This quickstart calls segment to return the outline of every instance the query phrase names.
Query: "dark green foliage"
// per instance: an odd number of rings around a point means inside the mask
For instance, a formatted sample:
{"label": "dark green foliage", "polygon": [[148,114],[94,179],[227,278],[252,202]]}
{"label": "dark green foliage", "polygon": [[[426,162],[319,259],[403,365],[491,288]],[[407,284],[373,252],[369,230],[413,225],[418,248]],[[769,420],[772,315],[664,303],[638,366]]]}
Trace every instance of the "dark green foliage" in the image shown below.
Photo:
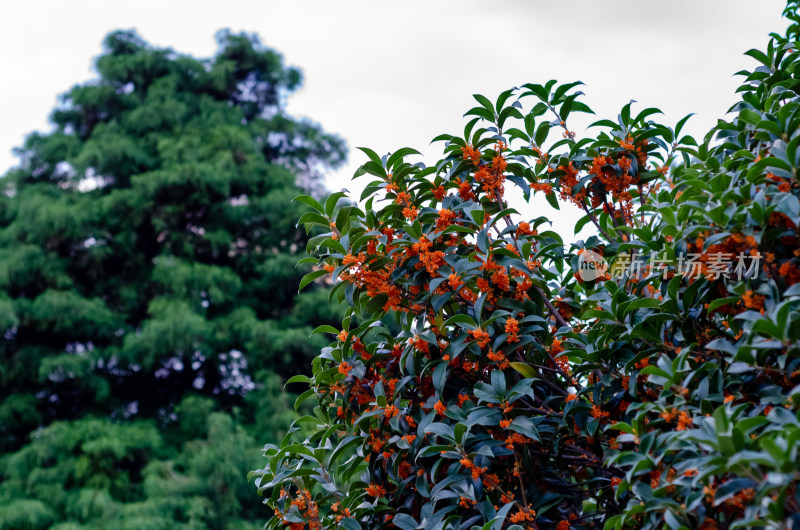
{"label": "dark green foliage", "polygon": [[311,269],[294,266],[304,252],[307,236],[294,225],[307,208],[290,200],[304,190],[320,191],[320,172],[344,161],[344,143],[312,123],[286,115],[281,102],[302,83],[299,70],[285,66],[280,55],[261,46],[255,36],[218,33],[219,50],[213,59],[201,60],[150,46],[132,31],[110,33],[97,63],[98,79],[72,88],[52,115],[53,132],[31,134],[17,152],[22,163],[0,180],[0,347],[0,528],[250,528],[259,503],[248,491],[245,475],[258,459],[254,440],[279,439],[293,418],[281,378],[304,368],[322,344],[307,337],[316,326],[340,320],[321,289],[297,296],[298,280]]}

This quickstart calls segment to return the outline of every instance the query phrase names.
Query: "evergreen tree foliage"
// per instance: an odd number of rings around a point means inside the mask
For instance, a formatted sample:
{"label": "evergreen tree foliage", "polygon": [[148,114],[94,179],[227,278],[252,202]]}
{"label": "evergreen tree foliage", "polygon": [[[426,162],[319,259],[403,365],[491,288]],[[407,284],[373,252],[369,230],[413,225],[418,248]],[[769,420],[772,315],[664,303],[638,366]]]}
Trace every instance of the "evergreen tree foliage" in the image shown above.
{"label": "evergreen tree foliage", "polygon": [[259,502],[248,491],[245,475],[257,457],[254,439],[278,439],[293,417],[281,377],[304,369],[323,343],[308,334],[317,326],[339,320],[321,288],[297,296],[298,280],[311,269],[294,266],[304,253],[307,236],[294,225],[307,207],[291,200],[304,189],[319,193],[321,172],[344,161],[344,142],[310,122],[287,115],[282,103],[302,83],[299,70],[286,66],[278,53],[263,47],[255,36],[220,31],[216,56],[205,61],[147,44],[134,31],[116,31],[106,37],[104,53],[96,60],[98,79],[72,87],[52,114],[53,131],[31,134],[17,153],[22,163],[0,180],[0,349],[0,528],[250,528]]}

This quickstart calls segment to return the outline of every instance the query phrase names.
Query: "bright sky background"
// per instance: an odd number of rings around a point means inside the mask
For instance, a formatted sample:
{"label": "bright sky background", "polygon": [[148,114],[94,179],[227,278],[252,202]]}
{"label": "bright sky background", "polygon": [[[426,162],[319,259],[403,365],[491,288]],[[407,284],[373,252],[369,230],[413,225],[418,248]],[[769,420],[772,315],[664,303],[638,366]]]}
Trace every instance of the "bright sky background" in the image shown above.
{"label": "bright sky background", "polygon": [[[703,135],[735,100],[736,70],[754,67],[754,61],[742,55],[747,49],[766,46],[768,32],[784,30],[783,0],[518,0],[482,2],[465,0],[341,1],[320,0],[262,1],[139,0],[135,2],[27,0],[5,4],[0,22],[0,173],[17,162],[10,153],[31,130],[50,130],[47,118],[59,95],[75,84],[94,78],[93,58],[100,53],[102,39],[110,30],[135,28],[146,41],[203,58],[215,52],[214,32],[223,27],[257,33],[264,44],[281,52],[289,64],[299,66],[306,76],[303,88],[289,100],[288,111],[321,123],[326,130],[340,134],[351,148],[367,145],[381,154],[407,145],[423,152],[429,164],[437,160],[440,147],[427,145],[438,133],[463,131],[463,113],[473,105],[472,93],[481,93],[493,100],[503,90],[529,82],[583,80],[584,101],[602,117],[614,118],[623,104],[635,98],[639,109],[654,105],[665,112],[664,122],[671,124],[692,111],[698,114],[689,122],[688,133]],[[348,165],[326,179],[330,190],[361,188],[349,179],[366,157],[353,148]],[[530,208],[530,215],[552,215],[554,227],[567,237],[579,212],[569,206],[558,216],[543,202]]]}

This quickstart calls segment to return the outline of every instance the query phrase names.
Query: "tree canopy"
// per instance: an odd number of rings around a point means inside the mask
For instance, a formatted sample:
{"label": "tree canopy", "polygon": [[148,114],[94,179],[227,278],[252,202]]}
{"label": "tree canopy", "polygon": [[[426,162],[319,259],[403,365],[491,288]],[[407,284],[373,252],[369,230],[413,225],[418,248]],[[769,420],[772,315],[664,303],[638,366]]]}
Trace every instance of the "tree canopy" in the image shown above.
{"label": "tree canopy", "polygon": [[254,439],[278,439],[292,417],[281,378],[305,367],[324,342],[307,337],[316,326],[339,321],[321,288],[297,296],[297,284],[308,268],[294,266],[303,255],[307,238],[294,224],[308,207],[291,199],[304,190],[319,195],[322,171],[344,162],[345,143],[313,123],[287,114],[283,103],[301,84],[300,70],[285,65],[281,55],[261,45],[256,36],[220,31],[217,52],[211,59],[198,59],[146,43],[133,30],[109,33],[96,64],[97,78],[69,89],[52,114],[53,131],[31,134],[16,152],[22,163],[0,179],[0,400],[0,528],[252,528],[258,502],[248,492],[244,476],[254,463]]}
{"label": "tree canopy", "polygon": [[[313,361],[313,377],[297,376],[310,387],[297,401],[314,404],[313,414],[300,418],[281,443],[266,446],[264,467],[250,474],[271,508],[267,528],[377,528],[474,530],[670,528],[792,528],[800,524],[800,184],[800,2],[790,0],[784,14],[791,22],[786,35],[772,34],[766,49],[746,52],[757,64],[745,72],[732,113],[699,141],[681,132],[689,116],[668,127],[656,120],[660,110],[626,105],[614,119],[600,119],[583,135],[570,128],[572,114],[590,111],[574,83],[529,83],[491,99],[477,94],[463,134],[440,134],[444,156],[430,165],[407,161],[417,152],[406,147],[383,157],[363,147],[367,160],[355,175],[370,179],[359,205],[301,199],[315,209],[300,219],[307,227],[328,229],[307,244],[317,263],[336,283],[331,293],[351,308],[340,326],[318,328],[333,340]],[[526,218],[505,203],[511,193],[545,198],[555,207],[577,208],[584,214],[574,231],[593,225],[596,235],[565,244],[561,235],[547,229],[547,217]]]}

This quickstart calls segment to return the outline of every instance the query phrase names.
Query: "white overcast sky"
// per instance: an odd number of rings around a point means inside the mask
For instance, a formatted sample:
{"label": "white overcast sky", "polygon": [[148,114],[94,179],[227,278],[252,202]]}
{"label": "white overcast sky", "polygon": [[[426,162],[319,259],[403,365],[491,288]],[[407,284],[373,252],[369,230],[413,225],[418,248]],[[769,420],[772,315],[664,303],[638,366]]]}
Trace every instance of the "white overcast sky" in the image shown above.
{"label": "white overcast sky", "polygon": [[[665,111],[665,123],[673,123],[691,111],[699,114],[689,122],[689,133],[703,135],[733,102],[739,79],[731,75],[742,68],[752,68],[755,62],[741,54],[753,47],[764,48],[770,31],[782,31],[786,25],[780,16],[783,0],[561,0],[471,1],[465,0],[341,1],[165,1],[138,0],[134,2],[29,0],[3,4],[0,36],[0,174],[17,162],[10,152],[32,130],[49,131],[47,119],[59,96],[73,85],[93,78],[93,58],[100,53],[102,39],[110,30],[135,28],[148,43],[201,57],[213,55],[216,46],[212,35],[221,28],[258,33],[264,44],[281,52],[287,62],[304,70],[304,87],[289,100],[288,111],[310,118],[343,137],[351,149],[348,166],[327,176],[328,189],[359,189],[349,179],[365,158],[354,146],[369,146],[381,154],[407,145],[419,149],[432,163],[439,150],[427,145],[440,132],[461,132],[464,112],[472,106],[472,93],[481,93],[493,99],[502,90],[529,82],[583,80],[586,103],[601,117],[615,117],[620,107],[634,98],[642,108],[653,105]],[[553,217],[557,229],[567,236],[577,211]],[[532,215],[551,215],[548,205]]]}

